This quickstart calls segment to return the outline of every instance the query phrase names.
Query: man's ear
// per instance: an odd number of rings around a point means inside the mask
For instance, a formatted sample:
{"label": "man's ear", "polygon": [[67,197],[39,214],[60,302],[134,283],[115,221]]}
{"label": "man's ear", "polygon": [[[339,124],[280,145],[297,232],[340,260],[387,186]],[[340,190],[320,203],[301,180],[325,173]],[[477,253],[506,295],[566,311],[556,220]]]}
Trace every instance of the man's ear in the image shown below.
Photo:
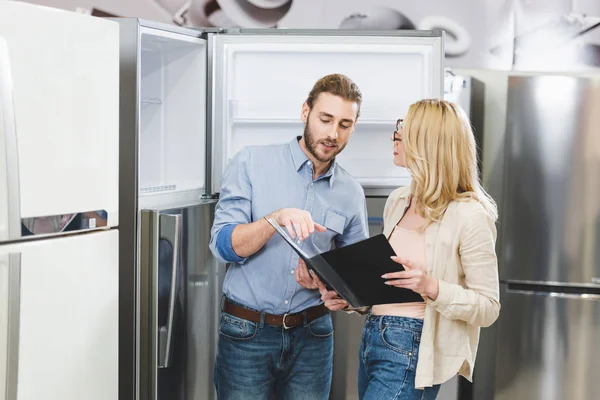
{"label": "man's ear", "polygon": [[304,102],[302,106],[301,113],[301,118],[303,122],[303,123],[307,123],[308,115],[310,111],[310,107],[308,106],[307,102]]}

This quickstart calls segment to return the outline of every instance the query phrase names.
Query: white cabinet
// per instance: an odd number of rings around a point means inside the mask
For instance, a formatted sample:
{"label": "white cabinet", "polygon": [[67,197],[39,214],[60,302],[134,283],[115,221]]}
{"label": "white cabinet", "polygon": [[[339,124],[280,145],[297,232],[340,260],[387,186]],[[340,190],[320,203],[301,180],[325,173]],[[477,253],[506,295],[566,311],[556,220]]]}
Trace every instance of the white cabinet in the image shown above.
{"label": "white cabinet", "polygon": [[[18,320],[18,339],[13,338],[8,345],[9,352],[18,348],[18,362],[17,371],[7,371],[17,377],[17,400],[114,400],[118,398],[118,287],[119,283],[118,264],[118,231],[111,230],[30,242],[0,246],[0,298],[7,298],[7,288],[18,292],[20,299],[17,316],[11,315],[13,325]],[[5,309],[0,314],[0,344],[6,343],[7,319],[6,302],[1,302],[0,307]],[[20,273],[20,281],[7,282],[9,268],[12,275]],[[8,262],[11,254],[20,258],[20,262]],[[0,358],[0,365],[7,359],[4,353],[4,358]],[[7,375],[0,373],[0,382]]]}

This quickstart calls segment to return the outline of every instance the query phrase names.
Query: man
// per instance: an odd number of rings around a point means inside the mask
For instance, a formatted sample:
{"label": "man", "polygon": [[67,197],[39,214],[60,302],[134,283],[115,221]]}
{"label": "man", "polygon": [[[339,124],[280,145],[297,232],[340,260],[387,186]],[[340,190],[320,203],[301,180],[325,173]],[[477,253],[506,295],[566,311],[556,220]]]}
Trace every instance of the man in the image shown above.
{"label": "man", "polygon": [[362,96],[357,86],[346,75],[332,74],[318,80],[302,106],[301,117],[305,125],[303,136],[281,145],[247,147],[239,151],[229,164],[225,173],[211,233],[210,249],[216,257],[230,264],[223,285],[224,296],[214,380],[219,399],[327,399],[330,391],[333,354],[333,328],[328,309],[321,303],[319,291],[296,254],[263,217],[270,217],[286,228],[308,254],[317,254],[368,238],[368,229],[365,197],[361,186],[334,159],[345,147],[354,129],[359,114]]}

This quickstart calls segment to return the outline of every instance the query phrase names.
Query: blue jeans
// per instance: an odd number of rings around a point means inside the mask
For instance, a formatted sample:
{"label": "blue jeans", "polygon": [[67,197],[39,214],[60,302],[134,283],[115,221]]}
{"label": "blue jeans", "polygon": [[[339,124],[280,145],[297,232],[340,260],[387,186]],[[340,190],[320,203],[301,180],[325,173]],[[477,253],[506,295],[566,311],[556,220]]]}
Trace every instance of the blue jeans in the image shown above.
{"label": "blue jeans", "polygon": [[220,319],[218,347],[214,373],[214,381],[219,399],[233,400],[246,399],[324,400],[328,399],[331,385],[333,357],[333,327],[330,314],[291,329],[243,320],[223,312]]}
{"label": "blue jeans", "polygon": [[369,313],[364,326],[359,355],[359,372],[358,379],[359,399],[364,400],[377,400],[381,399],[392,400],[435,400],[440,388],[440,384],[423,390],[415,389],[415,378],[419,347],[423,324],[422,320],[404,317],[386,316],[376,316]]}

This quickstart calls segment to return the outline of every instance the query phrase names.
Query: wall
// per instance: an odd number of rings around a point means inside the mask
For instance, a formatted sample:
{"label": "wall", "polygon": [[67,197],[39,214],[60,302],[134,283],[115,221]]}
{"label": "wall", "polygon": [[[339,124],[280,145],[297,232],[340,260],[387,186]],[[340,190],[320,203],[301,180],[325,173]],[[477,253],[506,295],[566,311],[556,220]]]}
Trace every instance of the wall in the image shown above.
{"label": "wall", "polygon": [[557,70],[580,70],[600,68],[600,1],[592,0],[352,0],[22,0],[38,4],[101,15],[105,12],[127,17],[139,17],[156,21],[194,27],[205,26],[259,28],[348,29],[366,30],[425,29],[439,28],[446,31],[446,65],[450,67],[531,71],[541,67]]}

